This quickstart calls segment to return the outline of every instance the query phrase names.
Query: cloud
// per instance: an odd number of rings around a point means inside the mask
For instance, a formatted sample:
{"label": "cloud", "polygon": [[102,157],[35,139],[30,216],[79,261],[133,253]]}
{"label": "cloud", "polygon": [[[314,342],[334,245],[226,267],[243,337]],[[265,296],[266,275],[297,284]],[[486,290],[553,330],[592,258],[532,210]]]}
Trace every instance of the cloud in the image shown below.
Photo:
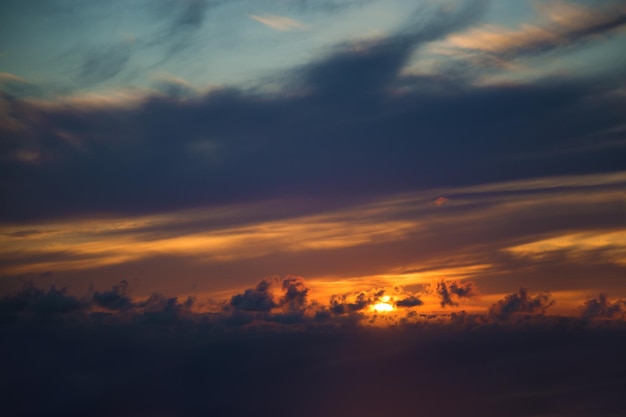
{"label": "cloud", "polygon": [[399,307],[407,307],[407,308],[419,306],[423,305],[424,303],[421,299],[415,296],[410,296],[399,300],[395,302],[395,305]]}
{"label": "cloud", "polygon": [[[182,277],[176,282],[182,286],[212,276],[211,282],[224,288],[246,288],[252,284],[248,278],[263,270],[285,274],[294,271],[315,279],[310,285],[318,292],[339,294],[360,288],[399,284],[407,286],[422,284],[438,278],[455,279],[465,278],[479,282],[484,291],[502,293],[524,284],[541,290],[584,289],[590,291],[618,291],[624,269],[619,263],[617,237],[611,246],[598,239],[595,246],[572,247],[562,246],[566,250],[542,251],[536,246],[538,256],[518,256],[505,249],[523,242],[545,241],[547,237],[567,243],[572,230],[587,230],[588,242],[621,224],[624,175],[609,175],[566,177],[430,190],[426,192],[398,194],[345,208],[340,200],[338,206],[302,205],[290,199],[251,205],[244,204],[154,215],[85,219],[27,226],[23,224],[1,227],[0,266],[10,282],[10,275],[54,271],[56,285],[65,286],[80,278],[110,283],[106,277],[148,273],[155,280],[167,279],[172,274]],[[442,210],[429,204],[442,192],[456,202]],[[7,236],[25,230],[40,230],[39,234],[16,238]],[[317,277],[351,277],[340,281],[340,288]],[[141,290],[153,291],[147,280]],[[302,217],[308,210],[318,214]]]}
{"label": "cloud", "polygon": [[469,299],[476,297],[478,292],[474,283],[470,281],[463,282],[455,281],[448,281],[440,280],[434,289],[435,294],[440,298],[440,303],[441,307],[452,306],[458,306],[460,299],[468,298]]}
{"label": "cloud", "polygon": [[[562,326],[528,326],[518,333],[508,327],[490,326],[470,331],[456,327],[399,326],[393,329],[338,329],[330,327],[305,328],[292,332],[276,331],[275,327],[231,327],[227,329],[204,322],[154,322],[138,320],[124,323],[86,324],[54,321],[44,325],[19,322],[0,325],[3,352],[12,359],[4,365],[0,380],[4,387],[3,410],[7,415],[84,415],[95,409],[106,415],[230,416],[234,415],[291,416],[296,409],[301,417],[325,416],[366,415],[385,413],[400,415],[415,409],[416,400],[423,414],[445,417],[459,416],[480,417],[487,411],[501,417],[514,417],[527,410],[536,415],[569,416],[572,408],[586,415],[619,415],[622,409],[623,390],[621,384],[624,367],[618,360],[624,345],[623,327],[598,332],[583,328],[572,331]],[[279,392],[281,401],[267,401]],[[442,401],[448,395],[459,401]]]}
{"label": "cloud", "polygon": [[[215,275],[246,289],[258,270],[285,273],[296,270],[308,276],[385,276],[414,283],[450,262],[450,253],[460,254],[453,266],[465,271],[478,264],[490,266],[483,280],[502,292],[502,272],[515,265],[515,285],[555,285],[557,279],[533,272],[538,262],[549,271],[572,271],[572,280],[566,285],[597,286],[582,274],[585,266],[576,267],[555,255],[542,260],[520,259],[498,250],[586,229],[612,229],[621,220],[615,189],[621,180],[607,179],[606,174],[623,168],[623,148],[542,157],[543,153],[569,149],[588,135],[624,124],[624,98],[610,94],[620,83],[613,78],[539,80],[521,85],[481,87],[447,75],[404,77],[401,69],[416,48],[472,26],[480,15],[436,11],[427,19],[414,16],[402,29],[376,41],[344,43],[306,64],[283,73],[291,84],[271,94],[227,86],[183,99],[162,94],[126,96],[99,106],[73,101],[33,101],[2,95],[3,113],[23,126],[17,131],[1,126],[0,192],[4,195],[0,216],[12,231],[32,229],[27,223],[72,218],[66,234],[55,241],[66,250],[55,258],[77,262],[51,268],[51,252],[40,251],[33,237],[3,242],[2,269],[13,275],[31,272],[14,266],[37,265],[37,272],[99,268],[107,265],[187,262],[184,253],[193,253],[194,278]],[[215,144],[216,154],[210,164],[188,151],[200,140]],[[433,215],[428,205],[442,194],[454,201]],[[603,265],[604,284],[613,285],[622,270]],[[16,160],[13,156],[22,151],[40,156],[37,164]],[[212,214],[206,217],[186,216],[185,210],[195,208]],[[261,210],[246,209],[262,202],[277,201],[275,206]],[[89,240],[116,246],[83,245],[73,232]],[[301,214],[332,211],[331,218],[305,217]],[[221,216],[218,211],[237,206],[234,217]],[[224,218],[229,226],[226,235],[215,234]],[[390,212],[378,212],[374,202],[395,207]],[[409,204],[391,203],[403,195],[414,196]],[[68,142],[68,134],[83,141],[80,149]],[[121,217],[126,229],[108,230]],[[401,94],[394,92],[399,83],[412,87]],[[17,254],[15,246],[27,243],[34,245]],[[81,231],[76,227],[87,225],[76,217],[94,222]],[[107,233],[95,234],[105,224]]]}
{"label": "cloud", "polygon": [[281,305],[285,306],[288,311],[299,312],[303,310],[307,304],[307,298],[309,290],[306,285],[303,278],[294,276],[287,276],[282,283],[282,289],[284,294],[281,300]]}
{"label": "cloud", "polygon": [[15,293],[0,298],[0,315],[37,314],[43,316],[73,313],[79,311],[86,306],[78,299],[72,296],[66,295],[66,289],[58,289],[52,287],[45,291],[36,287],[32,282],[25,282],[22,288]]}
{"label": "cloud", "polygon": [[176,23],[176,26],[187,26],[196,27],[202,25],[207,9],[216,2],[213,2],[206,0],[183,0],[181,3],[183,9]]}
{"label": "cloud", "polygon": [[279,31],[306,30],[310,29],[310,26],[299,21],[288,17],[266,14],[264,15],[249,15],[250,18],[263,24],[266,26]]}
{"label": "cloud", "polygon": [[133,304],[129,296],[127,296],[128,282],[125,279],[108,291],[95,292],[92,297],[94,304],[105,309],[112,310],[126,310],[131,308]]}
{"label": "cloud", "polygon": [[302,277],[289,275],[284,277],[277,276],[266,278],[259,282],[255,288],[246,289],[243,293],[232,296],[229,304],[233,309],[233,315],[236,317],[241,316],[241,312],[254,313],[274,313],[269,316],[264,316],[265,319],[282,323],[289,323],[302,320],[302,315],[310,306],[308,300],[309,289]]}
{"label": "cloud", "polygon": [[617,318],[621,318],[623,319],[626,313],[626,300],[619,299],[611,302],[605,294],[600,294],[597,298],[590,299],[585,302],[582,307],[582,316],[587,319],[600,318],[610,319]]}
{"label": "cloud", "polygon": [[581,259],[585,259],[591,254],[600,255],[617,264],[625,265],[626,247],[623,242],[626,241],[626,230],[614,230],[612,231],[602,231],[586,232],[562,235],[532,242],[508,248],[505,250],[516,256],[537,259],[560,253],[574,260]]}
{"label": "cloud", "polygon": [[369,297],[366,293],[362,292],[355,295],[348,294],[331,296],[330,305],[329,309],[334,314],[339,315],[355,313],[360,311],[374,303],[374,299]]}
{"label": "cloud", "polygon": [[253,312],[268,312],[279,305],[274,300],[273,296],[270,291],[272,283],[271,281],[266,279],[262,281],[253,289],[246,289],[243,294],[237,294],[233,296],[230,301],[230,305],[237,310]]}
{"label": "cloud", "polygon": [[508,295],[504,298],[491,306],[489,310],[489,317],[501,320],[506,320],[517,314],[538,315],[544,315],[548,308],[555,304],[555,301],[549,293],[539,293],[531,296],[526,288],[520,288],[518,292]]}
{"label": "cloud", "polygon": [[109,47],[105,47],[97,49],[93,49],[86,53],[80,71],[79,75],[83,82],[88,85],[93,85],[107,80],[114,77],[124,69],[131,58],[132,54],[132,49],[131,45],[126,43]]}
{"label": "cloud", "polygon": [[304,84],[302,88],[314,90],[317,94],[334,97],[338,101],[333,108],[346,106],[346,100],[354,101],[356,97],[378,93],[390,88],[415,49],[424,44],[471,25],[486,9],[488,1],[477,0],[464,2],[461,8],[452,12],[443,7],[420,8],[410,17],[396,34],[380,39],[353,44],[341,44],[328,56],[321,60],[312,62],[300,73],[294,75]]}
{"label": "cloud", "polygon": [[542,3],[536,2],[538,11],[545,22],[538,25],[527,24],[515,30],[493,25],[485,25],[479,28],[473,28],[463,33],[449,35],[448,40],[449,45],[458,48],[491,53],[507,57],[513,57],[518,55],[539,53],[562,47],[576,45],[589,40],[610,34],[623,29],[626,24],[626,7],[617,3],[607,2],[607,6],[592,8],[570,2],[558,1],[551,1]]}
{"label": "cloud", "polygon": [[[422,189],[454,184],[461,178],[467,183],[489,182],[502,164],[507,164],[507,180],[554,174],[580,173],[578,167],[585,155],[561,156],[531,164],[519,158],[519,152],[567,147],[573,134],[586,135],[623,120],[623,108],[618,99],[602,96],[612,86],[569,79],[553,83],[540,82],[520,87],[481,88],[463,84],[452,89],[443,88],[448,81],[442,76],[404,78],[399,74],[414,47],[470,25],[477,15],[463,10],[456,14],[436,12],[432,22],[407,24],[407,30],[365,45],[345,44],[332,50],[329,54],[288,72],[285,78],[293,82],[281,92],[269,95],[231,88],[216,89],[199,96],[182,100],[162,95],[121,98],[102,107],[70,102],[40,103],[3,96],[4,112],[24,128],[17,132],[3,123],[1,157],[12,160],[4,165],[0,187],[7,198],[0,211],[3,220],[36,219],[100,212],[134,214],[232,203],[236,201],[294,197],[323,198],[350,189],[345,198]],[[219,151],[210,165],[190,154],[189,147],[200,138],[210,140]],[[603,172],[621,167],[613,158],[600,158],[609,151],[598,151],[598,157],[586,162],[587,172]],[[40,164],[26,164],[10,156],[23,151],[39,156]],[[412,86],[408,94],[392,95],[391,90],[401,80]],[[82,140],[81,151],[67,142],[67,133]],[[306,133],[296,135],[300,126],[307,126]],[[69,188],[76,191],[60,198]],[[375,182],[371,167],[377,166]],[[210,196],[201,191],[211,188]],[[503,131],[509,139],[502,142]]]}

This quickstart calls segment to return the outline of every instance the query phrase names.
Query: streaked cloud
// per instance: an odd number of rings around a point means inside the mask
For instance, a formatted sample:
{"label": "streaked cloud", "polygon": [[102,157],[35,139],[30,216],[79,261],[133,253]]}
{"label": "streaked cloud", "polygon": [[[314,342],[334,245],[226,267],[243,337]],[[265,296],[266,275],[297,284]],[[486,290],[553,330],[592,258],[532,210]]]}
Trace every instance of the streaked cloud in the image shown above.
{"label": "streaked cloud", "polygon": [[[569,290],[582,289],[615,291],[615,276],[624,272],[624,235],[619,229],[620,214],[619,207],[626,179],[624,172],[586,176],[558,177],[432,190],[427,193],[404,193],[348,207],[301,215],[296,203],[287,200],[255,205],[239,205],[139,216],[83,219],[79,221],[4,225],[0,231],[0,265],[4,278],[53,272],[56,282],[62,282],[64,276],[90,276],[102,269],[114,267],[119,271],[139,267],[143,274],[160,274],[151,265],[162,259],[179,259],[177,285],[198,280],[199,275],[208,276],[215,293],[238,288],[261,271],[287,271],[307,276],[313,299],[377,287],[418,287],[435,283],[441,279],[473,279],[486,295],[525,285],[542,290]],[[581,262],[588,263],[591,256],[598,266],[595,281],[585,281]],[[565,273],[554,274],[555,270],[578,269],[579,278],[560,279]],[[450,197],[446,204],[437,206],[432,203],[441,194]],[[471,300],[469,307],[485,306],[486,299]],[[423,300],[427,305],[436,305],[440,302],[426,294]],[[231,282],[233,274],[242,278]]]}
{"label": "streaked cloud", "polygon": [[287,17],[268,14],[260,15],[256,15],[252,14],[254,15],[249,15],[250,18],[262,24],[275,30],[282,31],[305,30],[310,29],[310,25],[304,23],[294,19]]}
{"label": "streaked cloud", "polygon": [[525,256],[537,258],[548,257],[554,253],[563,253],[574,260],[579,259],[583,261],[591,256],[601,256],[610,261],[620,265],[626,265],[626,230],[612,230],[610,231],[587,232],[581,233],[567,234],[508,248],[506,250],[517,256]]}
{"label": "streaked cloud", "polygon": [[522,53],[538,52],[569,45],[623,30],[626,25],[626,7],[620,4],[607,2],[608,6],[602,6],[586,7],[580,4],[562,1],[535,2],[538,14],[543,22],[536,24],[525,23],[516,29],[495,25],[486,25],[476,28],[472,28],[462,33],[448,35],[447,41],[449,45],[458,48],[486,52],[503,55],[514,55]]}

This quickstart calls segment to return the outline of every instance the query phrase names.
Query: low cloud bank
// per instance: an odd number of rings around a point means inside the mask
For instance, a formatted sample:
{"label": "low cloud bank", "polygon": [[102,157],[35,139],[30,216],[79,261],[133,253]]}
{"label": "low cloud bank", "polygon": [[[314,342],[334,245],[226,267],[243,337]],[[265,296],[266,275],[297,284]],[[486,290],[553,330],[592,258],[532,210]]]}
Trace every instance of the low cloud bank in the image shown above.
{"label": "low cloud bank", "polygon": [[534,295],[529,294],[528,290],[524,288],[520,288],[518,292],[508,295],[504,298],[493,305],[489,310],[489,317],[498,320],[508,320],[513,316],[518,314],[535,315],[543,315],[556,302],[549,293],[541,293]]}
{"label": "low cloud bank", "polygon": [[[541,323],[561,320],[579,321],[587,324],[623,321],[626,313],[626,300],[611,300],[604,294],[584,302],[579,309],[580,317],[545,316],[556,301],[549,293],[532,293],[523,288],[502,298],[484,312],[469,314],[462,310],[463,303],[479,296],[475,283],[468,281],[439,281],[425,288],[423,293],[408,291],[400,287],[379,288],[363,291],[331,295],[326,303],[309,299],[310,290],[303,278],[296,276],[274,277],[264,278],[254,287],[233,295],[228,300],[203,302],[191,297],[181,299],[156,293],[145,299],[135,299],[131,296],[128,282],[123,281],[106,291],[91,291],[82,297],[70,296],[65,289],[51,288],[44,290],[27,281],[20,290],[0,298],[0,322],[8,323],[49,318],[113,323],[141,321],[147,319],[171,324],[176,322],[203,323],[226,328],[277,328],[307,330],[316,327],[338,327],[366,325],[399,326],[414,324],[464,324],[472,327],[497,323],[508,324],[520,321]],[[441,307],[456,307],[456,311],[432,314],[424,304],[423,298],[435,294]]]}

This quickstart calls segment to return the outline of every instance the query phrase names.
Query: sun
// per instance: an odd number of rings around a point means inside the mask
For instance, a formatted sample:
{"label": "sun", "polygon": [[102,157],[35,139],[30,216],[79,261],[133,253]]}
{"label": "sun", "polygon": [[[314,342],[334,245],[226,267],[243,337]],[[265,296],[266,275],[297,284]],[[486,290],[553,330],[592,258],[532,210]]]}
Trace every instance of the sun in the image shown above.
{"label": "sun", "polygon": [[394,306],[388,302],[390,301],[390,296],[383,296],[378,303],[374,304],[372,307],[373,310],[380,313],[386,312],[390,312],[394,310]]}

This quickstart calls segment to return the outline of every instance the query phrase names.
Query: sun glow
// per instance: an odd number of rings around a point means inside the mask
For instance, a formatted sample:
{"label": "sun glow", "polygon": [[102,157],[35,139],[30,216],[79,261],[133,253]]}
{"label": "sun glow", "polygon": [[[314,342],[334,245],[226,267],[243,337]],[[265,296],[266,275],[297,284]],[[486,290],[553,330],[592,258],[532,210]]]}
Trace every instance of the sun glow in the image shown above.
{"label": "sun glow", "polygon": [[378,303],[374,304],[372,307],[373,310],[380,313],[386,312],[390,312],[394,310],[394,306],[388,302],[390,301],[390,296],[383,296]]}
{"label": "sun glow", "polygon": [[391,304],[387,303],[378,303],[374,305],[373,306],[373,310],[375,310],[377,312],[389,312],[394,310],[394,308]]}

